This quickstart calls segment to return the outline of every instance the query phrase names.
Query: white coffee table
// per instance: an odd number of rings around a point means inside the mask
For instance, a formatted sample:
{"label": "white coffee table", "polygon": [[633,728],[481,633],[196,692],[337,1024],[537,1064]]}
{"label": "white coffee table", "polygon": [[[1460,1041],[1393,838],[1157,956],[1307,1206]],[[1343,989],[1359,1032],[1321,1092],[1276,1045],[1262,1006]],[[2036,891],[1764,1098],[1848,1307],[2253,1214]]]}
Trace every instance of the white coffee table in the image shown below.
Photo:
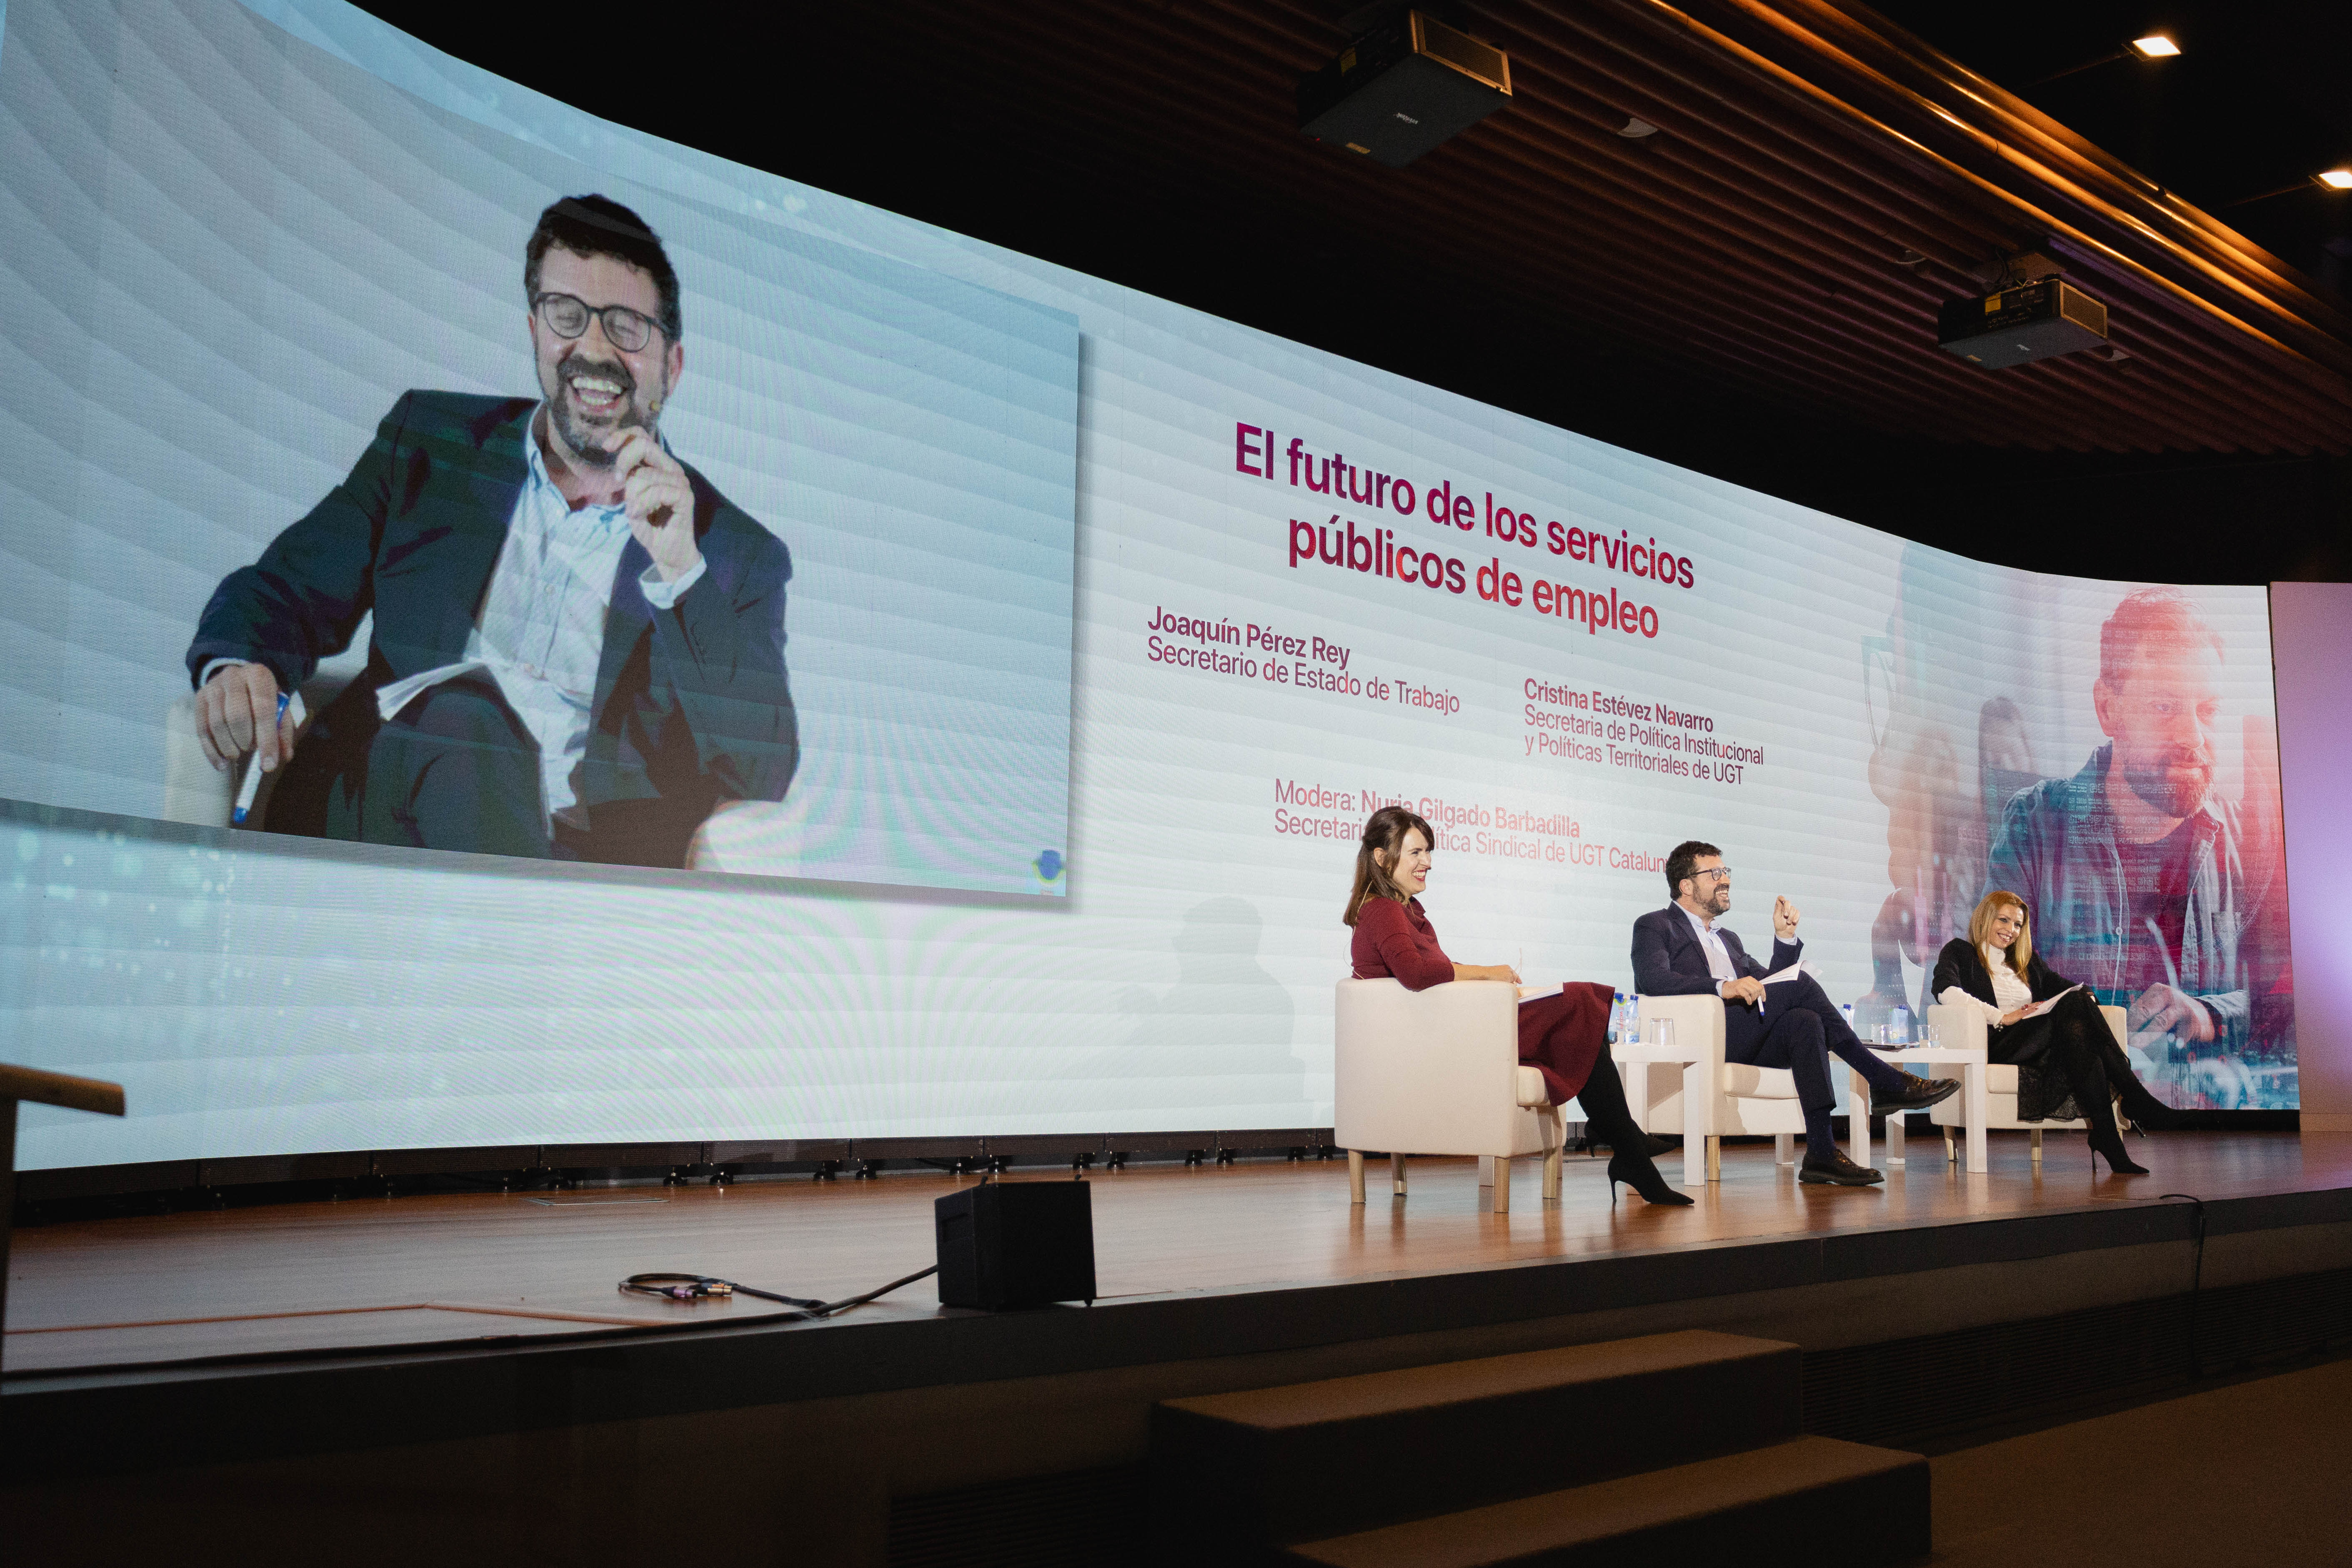
{"label": "white coffee table", "polygon": [[[1873,1055],[1890,1064],[1957,1065],[1962,1068],[1963,1119],[1966,1131],[1966,1170],[1980,1174],[1988,1171],[1987,1056],[1983,1053],[1957,1047],[1919,1046],[1889,1050],[1873,1049]],[[1870,1085],[1861,1072],[1849,1067],[1851,1094],[1849,1121],[1851,1152],[1857,1164],[1870,1165]],[[1900,1114],[1890,1114],[1887,1133],[1889,1164],[1905,1163]]]}
{"label": "white coffee table", "polygon": [[1703,1050],[1697,1047],[1670,1046],[1634,1041],[1611,1046],[1613,1060],[1621,1064],[1674,1063],[1683,1065],[1683,1176],[1680,1185],[1703,1192],[1706,1184],[1706,1152],[1712,1129],[1713,1085],[1706,1082],[1706,1065]]}

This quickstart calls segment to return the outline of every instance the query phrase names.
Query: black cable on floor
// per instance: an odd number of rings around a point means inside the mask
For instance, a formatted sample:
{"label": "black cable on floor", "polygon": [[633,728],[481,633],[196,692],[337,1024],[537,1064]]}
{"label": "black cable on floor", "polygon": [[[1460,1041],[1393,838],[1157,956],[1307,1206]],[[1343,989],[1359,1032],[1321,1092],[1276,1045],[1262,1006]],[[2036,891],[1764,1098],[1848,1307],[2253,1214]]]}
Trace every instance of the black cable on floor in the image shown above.
{"label": "black cable on floor", "polygon": [[633,1275],[619,1283],[621,1292],[649,1295],[680,1302],[747,1296],[793,1307],[800,1310],[776,1317],[788,1320],[815,1320],[873,1300],[938,1272],[936,1265],[859,1295],[830,1302],[772,1292],[714,1277],[672,1272],[656,1272]]}

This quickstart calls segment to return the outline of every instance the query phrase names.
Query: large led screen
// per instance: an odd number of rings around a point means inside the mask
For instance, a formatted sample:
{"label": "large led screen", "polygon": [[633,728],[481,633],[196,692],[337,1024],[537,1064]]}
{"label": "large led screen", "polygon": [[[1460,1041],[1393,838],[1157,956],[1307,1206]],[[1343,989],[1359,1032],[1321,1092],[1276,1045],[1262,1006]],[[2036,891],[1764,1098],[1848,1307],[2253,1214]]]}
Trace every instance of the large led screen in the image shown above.
{"label": "large led screen", "polygon": [[[602,121],[450,59],[330,0],[104,5],[11,0],[0,45],[1,333],[22,374],[0,383],[5,739],[6,1057],[124,1082],[133,1114],[119,1125],[27,1110],[26,1167],[336,1150],[619,1142],[1299,1129],[1331,1121],[1331,984],[1348,971],[1340,908],[1364,816],[1401,801],[1441,833],[1428,908],[1455,958],[1627,986],[1632,922],[1666,902],[1665,852],[1696,837],[1738,868],[1730,924],[1759,941],[1776,894],[1801,908],[1806,956],[1866,1032],[1922,1010],[1936,953],[1992,888],[2019,892],[2052,965],[2128,1010],[2134,1066],[2180,1106],[2291,1107],[2297,1099],[2266,604],[2260,590],[2051,578],[1930,550]],[[203,748],[195,682],[225,654],[200,627],[260,622],[293,605],[285,684],[323,696],[246,823]],[[522,843],[399,839],[420,792],[476,801],[489,767],[460,768],[485,711],[541,749]],[[629,446],[630,485],[724,498],[698,577],[647,506],[590,550],[549,458]],[[593,195],[656,236],[677,277],[684,357],[670,402],[660,295],[614,292],[653,273],[560,237],[529,296],[526,255],[549,207]],[[371,815],[377,756],[413,679],[457,700],[457,742]],[[691,808],[609,855],[576,837],[601,807],[661,814],[668,781]],[[571,640],[572,711],[504,679]],[[774,669],[723,637],[783,584]],[[781,795],[742,784],[774,776],[788,690],[796,756]],[[698,656],[749,684],[695,689]]]}
{"label": "large led screen", "polygon": [[616,174],[422,104],[232,8],[34,6],[7,26],[9,293],[0,331],[29,360],[4,437],[12,565],[0,590],[9,678],[0,695],[0,795],[58,805],[392,847],[1058,895],[1065,842],[1079,333],[1070,314]]}

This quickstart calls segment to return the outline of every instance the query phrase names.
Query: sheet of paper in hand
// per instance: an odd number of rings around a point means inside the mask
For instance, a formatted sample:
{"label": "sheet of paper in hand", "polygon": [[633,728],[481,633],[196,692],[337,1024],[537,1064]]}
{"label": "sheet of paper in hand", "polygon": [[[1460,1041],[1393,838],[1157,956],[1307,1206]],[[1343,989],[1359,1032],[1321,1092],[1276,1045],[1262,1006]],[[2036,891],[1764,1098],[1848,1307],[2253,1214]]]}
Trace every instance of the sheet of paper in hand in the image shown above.
{"label": "sheet of paper in hand", "polygon": [[2079,984],[2054,996],[2032,1005],[2026,1010],[2025,1017],[2036,1017],[2047,1015],[2067,994],[2085,988]]}

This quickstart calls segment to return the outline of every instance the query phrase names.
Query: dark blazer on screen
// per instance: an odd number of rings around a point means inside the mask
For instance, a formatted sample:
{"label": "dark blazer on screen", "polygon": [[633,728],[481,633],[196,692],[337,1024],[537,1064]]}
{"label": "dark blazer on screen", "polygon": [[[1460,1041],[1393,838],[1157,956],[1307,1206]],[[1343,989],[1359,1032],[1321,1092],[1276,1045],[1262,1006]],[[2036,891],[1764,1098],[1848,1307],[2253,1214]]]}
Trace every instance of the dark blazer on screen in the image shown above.
{"label": "dark blazer on screen", "polygon": [[[403,395],[347,479],[270,544],[256,563],[229,574],[209,599],[186,657],[193,679],[215,658],[265,663],[284,690],[297,689],[321,659],[347,648],[362,616],[374,615],[366,669],[306,734],[271,805],[272,826],[355,837],[349,803],[363,789],[381,686],[462,659],[529,471],[525,447],[536,401],[418,390]],[[693,830],[721,800],[782,800],[797,765],[797,723],[784,662],[785,588],[793,571],[787,547],[688,467],[705,574],[668,612],[654,611],[638,586],[651,557],[634,538],[620,554],[576,791],[602,858],[679,865]]]}

